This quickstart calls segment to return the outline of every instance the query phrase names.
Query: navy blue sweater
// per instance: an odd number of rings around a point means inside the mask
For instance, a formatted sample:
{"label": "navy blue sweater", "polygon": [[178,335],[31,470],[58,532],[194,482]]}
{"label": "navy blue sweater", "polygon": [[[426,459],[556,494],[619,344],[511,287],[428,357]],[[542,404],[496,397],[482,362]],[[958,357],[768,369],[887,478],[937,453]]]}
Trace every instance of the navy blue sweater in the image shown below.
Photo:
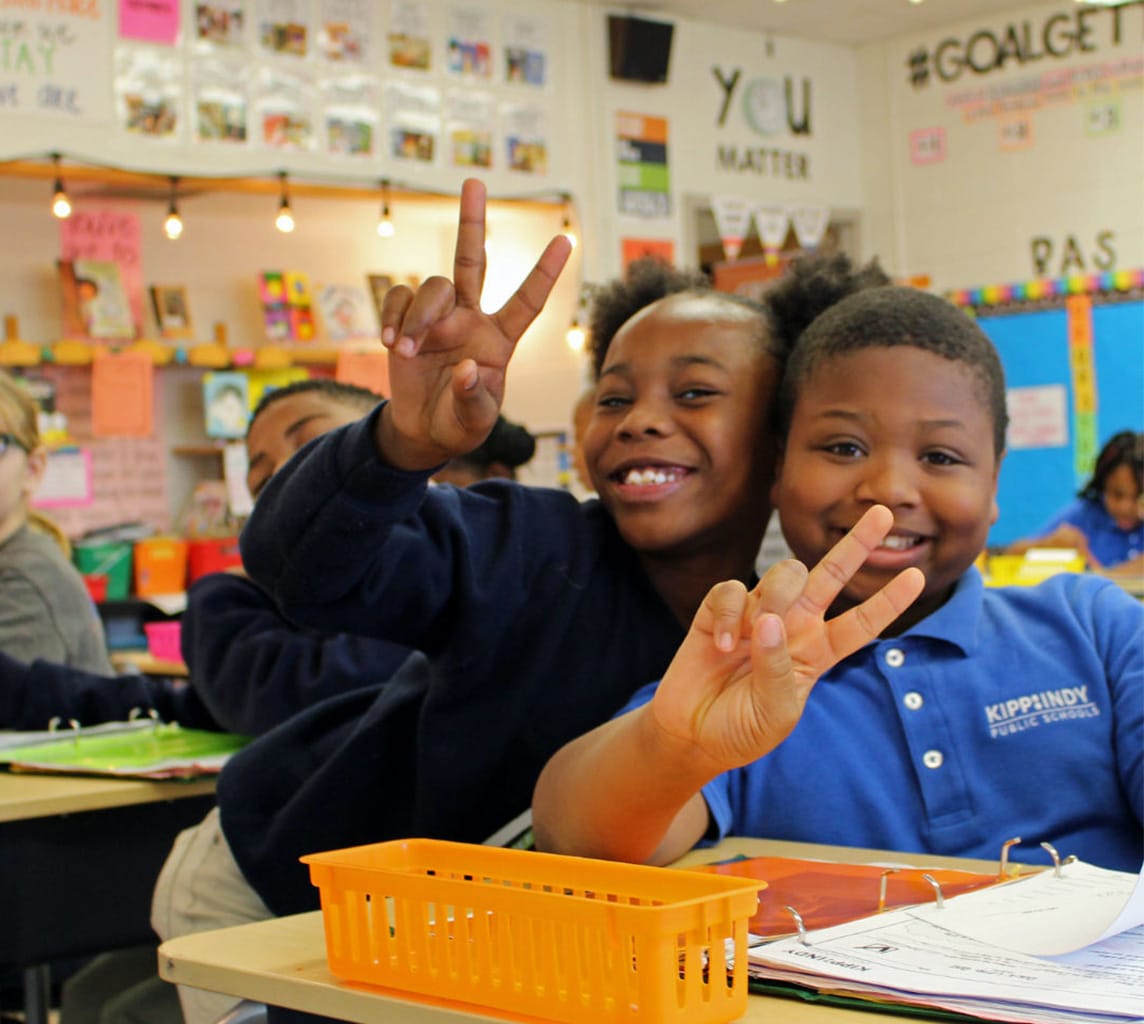
{"label": "navy blue sweater", "polygon": [[373,689],[387,680],[410,653],[403,647],[360,637],[320,635],[298,629],[283,619],[264,592],[248,580],[226,573],[205,576],[191,586],[183,619],[182,650],[189,669],[189,683],[136,675],[108,677],[40,660],[28,665],[0,653],[0,728],[43,729],[54,715],[74,719],[85,725],[125,719],[133,708],[155,709],[162,719],[197,728],[215,729],[257,736],[321,699],[365,687]]}
{"label": "navy blue sweater", "polygon": [[379,460],[373,442],[374,415],[321,437],[276,474],[262,495],[242,538],[244,563],[291,619],[318,628],[338,628],[405,643],[425,653],[425,661],[410,662],[376,699],[350,697],[316,708],[245,749],[227,765],[218,789],[223,830],[247,878],[276,914],[317,907],[317,894],[294,859],[302,853],[409,835],[479,842],[529,805],[535,779],[558,747],[610,717],[642,682],[660,678],[685,633],[598,501],[579,503],[568,493],[495,480],[463,489],[427,486],[427,475],[393,471]]}

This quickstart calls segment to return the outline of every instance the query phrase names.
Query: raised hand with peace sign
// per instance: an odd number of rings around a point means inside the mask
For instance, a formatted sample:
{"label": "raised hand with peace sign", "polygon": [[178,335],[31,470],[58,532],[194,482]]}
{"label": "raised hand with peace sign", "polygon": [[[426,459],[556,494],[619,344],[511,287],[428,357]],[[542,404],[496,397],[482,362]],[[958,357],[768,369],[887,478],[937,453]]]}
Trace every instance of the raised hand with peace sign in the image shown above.
{"label": "raised hand with peace sign", "polygon": [[382,457],[393,467],[412,471],[429,469],[477,448],[491,432],[503,400],[506,368],[519,339],[541,311],[570,254],[571,244],[564,234],[553,237],[520,287],[496,313],[484,313],[479,306],[486,268],[485,241],[485,188],[479,180],[469,179],[463,183],[452,281],[442,276],[429,277],[416,291],[402,285],[388,291],[381,316],[382,342],[389,350],[391,398],[377,421],[377,444]]}

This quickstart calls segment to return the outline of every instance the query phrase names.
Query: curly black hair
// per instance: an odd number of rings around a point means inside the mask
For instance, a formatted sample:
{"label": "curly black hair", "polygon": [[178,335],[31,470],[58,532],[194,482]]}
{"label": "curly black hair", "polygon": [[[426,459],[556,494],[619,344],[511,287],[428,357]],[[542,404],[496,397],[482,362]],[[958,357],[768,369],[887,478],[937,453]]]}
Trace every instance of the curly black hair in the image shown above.
{"label": "curly black hair", "polygon": [[1102,500],[1107,480],[1113,471],[1122,465],[1128,466],[1134,475],[1137,492],[1144,492],[1144,434],[1126,430],[1113,435],[1104,445],[1096,459],[1092,476],[1077,496],[1092,500]]}
{"label": "curly black hair", "polygon": [[760,336],[773,356],[782,364],[801,334],[819,314],[844,297],[867,288],[889,285],[891,280],[875,259],[857,268],[845,254],[814,254],[795,258],[759,301],[732,293],[716,291],[703,273],[675,268],[659,259],[649,257],[633,261],[624,277],[604,286],[597,294],[590,319],[593,374],[598,377],[614,335],[624,323],[643,308],[671,294],[686,292],[710,295],[760,315]]}
{"label": "curly black hair", "polygon": [[526,464],[535,455],[536,441],[532,433],[523,426],[512,422],[500,415],[487,438],[480,446],[465,455],[455,457],[450,461],[456,465],[467,465],[482,473],[495,463],[499,463],[514,470]]}
{"label": "curly black hair", "polygon": [[881,268],[876,257],[857,269],[846,254],[815,254],[795,258],[771,287],[764,292],[762,299],[768,310],[774,345],[780,358],[785,360],[802,334],[818,316],[849,295],[871,288],[889,286],[893,281]]}
{"label": "curly black hair", "polygon": [[669,295],[681,292],[709,292],[712,288],[710,280],[701,272],[677,268],[656,257],[644,257],[631,262],[622,278],[616,279],[600,288],[595,294],[589,319],[590,337],[589,345],[594,377],[598,377],[612,339],[620,327],[635,314],[654,302]]}

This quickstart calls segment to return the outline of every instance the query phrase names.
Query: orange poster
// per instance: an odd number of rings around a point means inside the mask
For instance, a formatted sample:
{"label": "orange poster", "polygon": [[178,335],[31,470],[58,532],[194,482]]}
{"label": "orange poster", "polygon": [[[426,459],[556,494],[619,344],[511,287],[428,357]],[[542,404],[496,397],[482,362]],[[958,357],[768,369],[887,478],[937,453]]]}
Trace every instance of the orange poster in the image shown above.
{"label": "orange poster", "polygon": [[153,362],[147,354],[133,352],[114,353],[96,350],[92,367],[92,436],[97,437],[150,437],[153,433]]}
{"label": "orange poster", "polygon": [[338,353],[335,372],[335,378],[338,382],[350,384],[365,388],[385,397],[389,396],[388,354],[382,351],[355,351],[343,350]]}

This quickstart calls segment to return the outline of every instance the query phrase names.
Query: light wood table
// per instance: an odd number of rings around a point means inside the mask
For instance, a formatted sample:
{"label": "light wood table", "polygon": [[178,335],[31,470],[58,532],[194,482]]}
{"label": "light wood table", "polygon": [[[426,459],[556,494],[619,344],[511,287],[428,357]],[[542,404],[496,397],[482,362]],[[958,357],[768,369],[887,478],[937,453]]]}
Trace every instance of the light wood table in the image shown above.
{"label": "light wood table", "polygon": [[[259,1002],[362,1024],[447,1024],[470,1021],[520,1021],[532,1019],[338,980],[327,967],[321,914],[315,912],[180,937],[161,944],[159,951],[159,971],[166,980]],[[690,852],[677,866],[708,863],[741,855],[806,857],[855,862],[877,862],[953,868],[990,872],[998,870],[995,862],[760,840],[730,839],[713,848]],[[875,1011],[868,1012],[752,994],[742,1021],[757,1024],[856,1024],[860,1019],[886,1018]]]}
{"label": "light wood table", "polygon": [[23,971],[25,1020],[30,1024],[47,1024],[49,963],[156,940],[150,926],[150,904],[154,882],[178,832],[202,819],[214,802],[215,779],[156,781],[0,772],[0,950],[0,968]]}

